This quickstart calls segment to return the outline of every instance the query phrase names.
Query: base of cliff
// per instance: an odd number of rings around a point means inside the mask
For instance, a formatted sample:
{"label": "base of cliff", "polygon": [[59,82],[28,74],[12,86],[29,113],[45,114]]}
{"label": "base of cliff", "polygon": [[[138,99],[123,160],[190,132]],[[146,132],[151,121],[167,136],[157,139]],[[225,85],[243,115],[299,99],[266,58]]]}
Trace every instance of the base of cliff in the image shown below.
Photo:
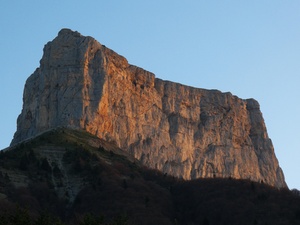
{"label": "base of cliff", "polygon": [[246,180],[224,179],[201,179],[186,181],[172,177],[155,170],[146,167],[112,143],[106,142],[84,131],[59,128],[44,133],[34,138],[21,143],[0,153],[0,219],[5,224],[18,224],[17,221],[26,221],[30,224],[57,224],[177,224],[300,224],[300,198],[287,189],[278,189],[267,185]]}

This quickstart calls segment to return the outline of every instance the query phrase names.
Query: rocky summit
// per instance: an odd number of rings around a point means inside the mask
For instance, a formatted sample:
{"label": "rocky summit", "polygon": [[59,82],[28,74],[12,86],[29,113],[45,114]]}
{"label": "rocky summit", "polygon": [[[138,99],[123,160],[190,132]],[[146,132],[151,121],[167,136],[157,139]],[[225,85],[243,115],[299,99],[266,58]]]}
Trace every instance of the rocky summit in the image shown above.
{"label": "rocky summit", "polygon": [[276,187],[286,187],[283,173],[278,163],[271,140],[269,139],[264,121],[258,102],[253,99],[243,100],[229,93],[225,93],[215,90],[205,90],[155,78],[154,74],[136,66],[130,65],[126,59],[98,42],[95,39],[67,29],[62,29],[54,40],[46,44],[40,66],[28,79],[25,86],[23,100],[23,109],[17,120],[17,130],[12,141],[13,145],[36,136],[46,131],[59,127],[65,127],[73,129],[82,129],[106,141],[113,143],[139,160],[146,166],[180,178],[191,179],[213,177],[224,178],[249,179],[253,181],[263,182]]}

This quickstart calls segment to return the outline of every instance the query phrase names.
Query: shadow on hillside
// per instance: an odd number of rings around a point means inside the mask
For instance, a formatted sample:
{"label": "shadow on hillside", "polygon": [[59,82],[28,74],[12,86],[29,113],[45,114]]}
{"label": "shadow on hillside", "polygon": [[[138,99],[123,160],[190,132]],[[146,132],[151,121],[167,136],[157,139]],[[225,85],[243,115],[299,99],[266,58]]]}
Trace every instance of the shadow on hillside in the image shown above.
{"label": "shadow on hillside", "polygon": [[[113,147],[94,147],[86,144],[87,137],[79,141],[76,136],[62,135],[65,131],[58,133],[50,133],[19,145],[8,151],[0,153],[0,224],[76,224],[80,225],[97,224],[141,224],[145,225],[160,224],[206,225],[263,224],[300,224],[300,196],[286,189],[279,190],[270,186],[246,180],[224,179],[200,179],[189,181],[181,180],[142,166],[138,162],[127,160],[126,156],[117,154]],[[53,158],[49,158],[45,151],[50,148],[52,152],[61,151]],[[70,197],[75,191],[73,184],[79,184],[75,187],[80,188],[74,199]]]}

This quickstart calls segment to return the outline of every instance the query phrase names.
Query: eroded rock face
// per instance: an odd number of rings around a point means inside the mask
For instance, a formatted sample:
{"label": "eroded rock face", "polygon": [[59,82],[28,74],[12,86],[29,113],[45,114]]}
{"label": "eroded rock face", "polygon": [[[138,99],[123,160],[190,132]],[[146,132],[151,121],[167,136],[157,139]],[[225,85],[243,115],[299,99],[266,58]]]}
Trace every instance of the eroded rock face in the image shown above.
{"label": "eroded rock face", "polygon": [[12,144],[16,143],[50,129],[63,126],[78,129],[84,129],[93,134],[108,141],[114,142],[121,148],[129,152],[149,167],[158,169],[166,173],[187,179],[192,179],[202,177],[221,177],[246,178],[256,181],[261,181],[277,187],[285,187],[284,175],[278,164],[271,141],[268,136],[262,115],[258,104],[254,99],[243,100],[229,93],[221,93],[220,91],[195,88],[155,78],[155,75],[138,67],[128,64],[127,60],[90,37],[86,37],[67,29],[63,29],[53,41],[46,44],[44,48],[44,55],[40,62],[40,66],[28,79],[25,86],[22,111],[17,122],[17,129]]}

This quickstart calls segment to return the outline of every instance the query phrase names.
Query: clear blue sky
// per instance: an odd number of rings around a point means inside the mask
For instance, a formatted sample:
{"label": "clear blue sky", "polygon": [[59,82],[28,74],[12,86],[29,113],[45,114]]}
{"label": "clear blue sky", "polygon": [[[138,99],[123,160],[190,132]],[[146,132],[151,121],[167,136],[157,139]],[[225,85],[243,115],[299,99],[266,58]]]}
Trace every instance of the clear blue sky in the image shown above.
{"label": "clear blue sky", "polygon": [[16,129],[16,119],[21,110],[23,89],[26,79],[39,65],[44,44],[53,39],[61,28],[70,28],[86,35],[92,36],[100,42],[128,59],[129,63],[139,66],[156,74],[156,77],[198,87],[210,89],[218,89],[225,92],[229,91],[242,98],[256,98],[260,103],[270,138],[272,139],[277,157],[285,175],[289,187],[300,189],[300,103],[300,1],[266,0],[241,1],[237,0],[193,0],[160,0],[142,1],[138,0],[82,1],[67,0],[39,1],[4,1],[0,1],[0,73],[1,77],[0,100],[0,149],[8,146]]}

